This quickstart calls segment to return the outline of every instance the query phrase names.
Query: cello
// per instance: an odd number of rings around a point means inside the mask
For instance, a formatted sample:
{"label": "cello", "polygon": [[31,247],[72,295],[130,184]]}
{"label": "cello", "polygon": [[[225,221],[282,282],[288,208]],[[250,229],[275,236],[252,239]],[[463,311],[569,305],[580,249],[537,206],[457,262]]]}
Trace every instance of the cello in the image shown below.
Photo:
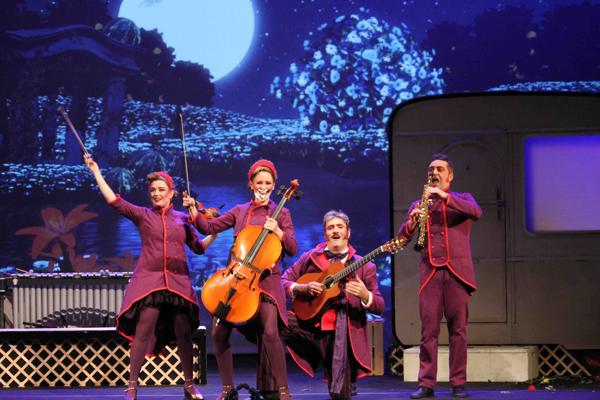
{"label": "cello", "polygon": [[[225,269],[217,270],[204,284],[201,295],[202,301],[205,307],[216,319],[217,324],[223,321],[235,324],[242,324],[252,319],[258,313],[261,292],[259,286],[261,279],[270,273],[272,267],[280,257],[283,249],[279,236],[261,226],[251,225],[241,230],[234,243],[229,264]],[[284,204],[293,196],[299,186],[298,180],[292,180],[289,186],[270,218],[276,219],[283,208]]]}

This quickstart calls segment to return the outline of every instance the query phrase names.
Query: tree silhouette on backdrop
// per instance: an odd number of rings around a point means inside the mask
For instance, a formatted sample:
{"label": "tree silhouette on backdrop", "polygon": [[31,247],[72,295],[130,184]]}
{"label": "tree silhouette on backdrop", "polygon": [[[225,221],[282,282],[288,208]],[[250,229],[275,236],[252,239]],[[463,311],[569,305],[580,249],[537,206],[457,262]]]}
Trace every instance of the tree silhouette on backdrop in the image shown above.
{"label": "tree silhouette on backdrop", "polygon": [[174,104],[190,104],[208,107],[212,105],[212,98],[215,93],[215,85],[210,81],[211,76],[209,71],[202,65],[190,62],[179,61],[175,62],[174,49],[165,43],[161,34],[156,30],[147,30],[141,29],[141,39],[140,46],[146,55],[140,59],[141,73],[128,79],[127,84],[127,89],[133,98],[141,101],[152,102],[162,102]]}
{"label": "tree silhouette on backdrop", "polygon": [[529,81],[572,80],[600,80],[600,25],[600,5],[594,5],[587,2],[577,5],[557,6],[546,12],[540,22],[535,22],[532,10],[522,7],[508,7],[486,11],[475,18],[472,27],[446,22],[434,25],[428,32],[423,46],[437,50],[432,65],[444,69],[444,78],[447,85],[447,92],[470,90],[486,90],[494,86]]}
{"label": "tree silhouette on backdrop", "polygon": [[600,80],[600,5],[586,2],[578,5],[558,6],[545,13],[543,17],[538,49],[540,63],[539,70],[542,80]]}
{"label": "tree silhouette on backdrop", "polygon": [[[56,162],[80,164],[79,148],[68,134],[63,155],[59,158],[55,149],[57,124],[56,110],[59,93],[69,102],[69,115],[85,141],[88,118],[88,98],[104,98],[106,104],[109,95],[114,104],[116,98],[125,94],[107,92],[118,84],[119,79],[124,79],[125,89],[132,99],[156,103],[189,104],[210,107],[215,91],[209,71],[200,64],[175,60],[174,49],[168,46],[159,32],[140,30],[140,42],[125,42],[107,30],[115,20],[110,17],[106,0],[71,0],[49,1],[32,11],[25,0],[6,0],[0,10],[0,85],[0,156],[3,161],[22,162]],[[140,73],[115,69],[94,54],[94,45],[87,51],[68,47],[69,39],[61,41],[63,37],[71,38],[80,34],[105,46],[111,47],[110,39],[116,40],[118,49],[129,46],[129,55],[140,68]],[[30,38],[39,38],[40,32],[27,30],[47,27],[57,39],[54,44],[63,46],[58,54],[48,53],[47,57],[27,57],[22,54],[21,48]],[[115,143],[115,138],[107,135],[107,129],[96,130],[103,136],[96,143],[101,148],[104,142]],[[119,118],[115,112],[103,110],[107,116],[112,116],[112,127]],[[116,162],[117,151],[105,151],[110,159]],[[41,110],[38,106],[41,96],[48,96]],[[80,27],[61,29],[70,25],[88,26],[91,30]],[[102,127],[108,127],[103,118]],[[37,132],[42,132],[41,141]]]}

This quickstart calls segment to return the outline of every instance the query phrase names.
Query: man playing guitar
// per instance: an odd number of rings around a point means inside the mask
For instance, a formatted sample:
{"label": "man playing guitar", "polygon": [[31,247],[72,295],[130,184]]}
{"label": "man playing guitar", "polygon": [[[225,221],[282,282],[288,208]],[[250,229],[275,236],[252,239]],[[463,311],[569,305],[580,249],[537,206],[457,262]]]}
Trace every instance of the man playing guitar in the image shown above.
{"label": "man playing guitar", "polygon": [[[280,333],[294,359],[307,374],[314,376],[315,369],[321,362],[324,367],[331,399],[350,399],[353,381],[372,372],[366,324],[366,312],[382,314],[384,310],[384,300],[378,288],[375,264],[369,262],[337,283],[341,287],[340,296],[329,300],[327,306],[313,318],[309,320],[302,320],[292,311],[288,311],[288,326]],[[355,250],[348,242],[350,235],[349,217],[342,212],[333,210],[326,213],[323,220],[325,241],[301,256],[293,266],[286,270],[281,279],[287,296],[293,299],[298,295],[308,299],[320,296],[327,288],[320,282],[296,283],[298,279],[305,274],[326,271],[329,267],[352,262],[360,259]]]}

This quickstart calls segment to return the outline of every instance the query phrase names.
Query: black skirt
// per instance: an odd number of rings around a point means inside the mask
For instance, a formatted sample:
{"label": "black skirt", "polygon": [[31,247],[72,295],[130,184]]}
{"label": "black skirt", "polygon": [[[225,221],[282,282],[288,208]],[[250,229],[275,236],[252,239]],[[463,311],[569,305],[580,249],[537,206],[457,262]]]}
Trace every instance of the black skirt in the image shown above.
{"label": "black skirt", "polygon": [[174,329],[176,315],[187,315],[189,319],[191,328],[193,333],[199,325],[199,309],[197,305],[174,293],[167,290],[159,290],[151,293],[136,302],[128,309],[118,317],[117,322],[118,330],[125,336],[131,339],[135,337],[135,330],[142,310],[147,307],[159,309],[160,313],[155,328],[155,336],[156,340],[151,347],[147,350],[147,354],[155,356],[160,354],[168,343],[174,343],[176,339]]}

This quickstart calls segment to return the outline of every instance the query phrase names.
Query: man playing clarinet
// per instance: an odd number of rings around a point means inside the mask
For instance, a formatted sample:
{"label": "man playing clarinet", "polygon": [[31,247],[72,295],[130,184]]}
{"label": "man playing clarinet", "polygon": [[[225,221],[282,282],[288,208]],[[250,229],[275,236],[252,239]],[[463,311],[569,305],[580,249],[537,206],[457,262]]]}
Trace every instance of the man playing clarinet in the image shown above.
{"label": "man playing clarinet", "polygon": [[421,228],[425,238],[421,252],[420,273],[419,306],[421,325],[419,388],[410,397],[414,399],[433,397],[437,376],[437,361],[438,339],[442,314],[446,317],[449,333],[449,357],[450,381],[453,397],[462,398],[469,396],[465,389],[466,380],[468,303],[470,294],[476,290],[474,273],[470,248],[470,232],[472,222],[480,218],[482,210],[470,193],[457,193],[450,190],[454,169],[450,160],[445,154],[437,153],[432,156],[432,160],[428,167],[428,173],[431,183],[425,190],[423,200],[431,200],[431,205],[424,210],[420,201],[415,201],[410,207],[398,234],[410,240],[416,231],[418,220],[425,210],[428,214]]}

